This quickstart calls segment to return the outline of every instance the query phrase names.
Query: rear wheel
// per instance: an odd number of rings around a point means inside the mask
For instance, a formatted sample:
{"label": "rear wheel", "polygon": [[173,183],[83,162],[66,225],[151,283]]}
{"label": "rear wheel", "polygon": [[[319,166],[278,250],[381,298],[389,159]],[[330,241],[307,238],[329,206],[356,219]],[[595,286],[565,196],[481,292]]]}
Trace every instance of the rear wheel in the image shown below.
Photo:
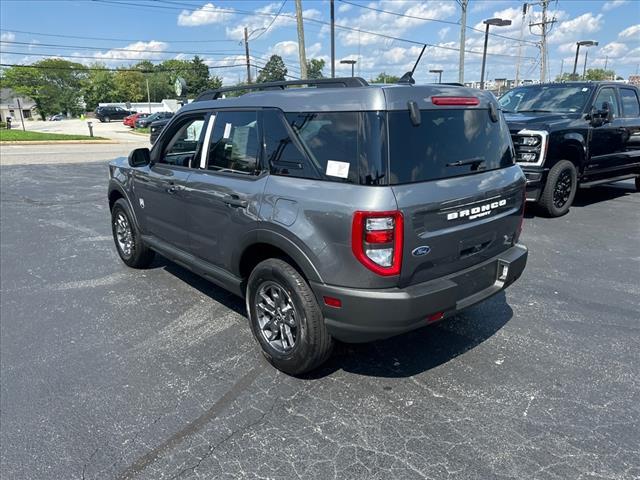
{"label": "rear wheel", "polygon": [[154,257],[154,252],[144,245],[140,234],[132,220],[132,216],[129,209],[127,202],[121,198],[116,201],[112,209],[112,231],[118,254],[125,264],[133,268],[145,268],[149,266]]}
{"label": "rear wheel", "polygon": [[635,177],[635,183],[636,191],[640,191],[640,176],[636,176],[638,177]]}
{"label": "rear wheel", "polygon": [[548,216],[555,217],[561,216],[567,213],[575,197],[577,189],[577,172],[575,166],[569,160],[560,160],[549,172],[540,201],[540,205]]}
{"label": "rear wheel", "polygon": [[107,115],[104,119],[105,122],[109,123],[110,121],[110,117],[108,116]]}
{"label": "rear wheel", "polygon": [[247,310],[253,335],[262,348],[262,352],[270,363],[280,370],[291,375],[298,375],[309,371],[317,367],[327,360],[332,351],[333,341],[326,328],[321,310],[306,280],[288,262],[274,258],[263,261],[256,266],[249,277],[246,296]]}

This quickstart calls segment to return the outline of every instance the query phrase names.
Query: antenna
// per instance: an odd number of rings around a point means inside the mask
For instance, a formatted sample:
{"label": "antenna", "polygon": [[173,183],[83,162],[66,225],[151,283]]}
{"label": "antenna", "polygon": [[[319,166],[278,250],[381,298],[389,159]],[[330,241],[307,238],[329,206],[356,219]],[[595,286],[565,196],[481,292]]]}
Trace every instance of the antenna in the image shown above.
{"label": "antenna", "polygon": [[414,65],[412,70],[410,72],[406,72],[400,79],[397,83],[404,83],[415,84],[415,80],[413,79],[413,75],[418,65],[425,50],[427,45],[425,43]]}

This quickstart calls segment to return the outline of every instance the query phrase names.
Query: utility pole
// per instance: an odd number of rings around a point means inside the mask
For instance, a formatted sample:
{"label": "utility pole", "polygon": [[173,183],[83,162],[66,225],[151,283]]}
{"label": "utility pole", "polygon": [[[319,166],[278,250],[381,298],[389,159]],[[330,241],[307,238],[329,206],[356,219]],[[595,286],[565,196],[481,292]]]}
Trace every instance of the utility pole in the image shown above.
{"label": "utility pole", "polygon": [[548,31],[547,26],[557,22],[555,17],[550,20],[547,17],[547,11],[549,0],[541,0],[540,4],[542,7],[542,17],[541,22],[532,23],[528,24],[530,28],[536,26],[541,27],[541,34],[540,49],[541,53],[540,66],[540,82],[543,84],[546,78],[547,64],[547,39]]}
{"label": "utility pole", "polygon": [[564,63],[564,59],[561,60],[561,65],[559,78],[562,80],[563,70]]}
{"label": "utility pole", "polygon": [[522,45],[524,34],[524,28],[526,17],[528,7],[528,3],[524,3],[522,10],[522,16],[520,36],[520,42],[518,48],[518,54],[516,68],[515,83],[516,88],[519,84],[520,69],[521,61]]}
{"label": "utility pole", "polygon": [[302,12],[301,0],[295,0],[296,12],[297,25],[298,43],[299,59],[300,63],[301,79],[307,79],[307,67],[303,23]]}
{"label": "utility pole", "polygon": [[244,29],[245,57],[246,56],[247,79],[247,83],[251,84],[251,75],[250,58],[249,54],[248,35],[248,30],[246,26]]}
{"label": "utility pole", "polygon": [[459,83],[464,84],[464,63],[465,55],[466,33],[466,20],[467,12],[468,0],[457,0],[461,8],[461,16],[460,39],[459,64]]}
{"label": "utility pole", "polygon": [[149,82],[148,77],[145,78],[146,82],[146,85],[148,101],[148,105],[149,113],[151,114],[150,95]]}
{"label": "utility pole", "polygon": [[24,120],[23,113],[19,97],[16,97],[18,108],[20,115],[23,131],[26,131],[24,123]]}
{"label": "utility pole", "polygon": [[334,0],[330,0],[330,6],[331,28],[331,78],[335,78],[335,21],[334,4]]}

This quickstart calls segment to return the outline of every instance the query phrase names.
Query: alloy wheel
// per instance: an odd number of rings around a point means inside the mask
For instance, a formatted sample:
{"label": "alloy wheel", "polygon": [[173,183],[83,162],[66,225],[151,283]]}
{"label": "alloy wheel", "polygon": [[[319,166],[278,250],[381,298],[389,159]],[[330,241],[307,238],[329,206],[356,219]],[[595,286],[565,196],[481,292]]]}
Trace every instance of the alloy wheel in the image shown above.
{"label": "alloy wheel", "polygon": [[133,250],[133,235],[130,223],[124,213],[118,211],[115,220],[116,239],[120,250],[125,257],[131,257]]}
{"label": "alloy wheel", "polygon": [[265,341],[269,343],[271,347],[281,353],[288,353],[294,348],[298,336],[299,328],[298,323],[299,317],[291,297],[282,286],[272,281],[268,281],[261,285],[255,298],[254,302],[261,334]]}
{"label": "alloy wheel", "polygon": [[553,197],[553,202],[555,207],[560,209],[566,204],[570,197],[573,185],[571,171],[565,168],[560,174],[557,180],[554,188]]}

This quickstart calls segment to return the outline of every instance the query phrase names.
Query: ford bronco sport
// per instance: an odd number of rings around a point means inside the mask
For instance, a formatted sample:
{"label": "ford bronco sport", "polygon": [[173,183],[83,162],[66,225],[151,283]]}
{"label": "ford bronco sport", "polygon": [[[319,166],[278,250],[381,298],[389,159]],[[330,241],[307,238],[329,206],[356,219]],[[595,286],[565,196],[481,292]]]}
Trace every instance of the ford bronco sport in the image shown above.
{"label": "ford bronco sport", "polygon": [[518,87],[504,94],[499,100],[511,132],[516,151],[516,160],[523,169],[527,178],[527,200],[538,203],[548,216],[560,216],[568,211],[574,199],[578,187],[587,188],[596,185],[635,177],[636,189],[640,190],[640,95],[637,87],[617,82],[568,82]]}
{"label": "ford bronco sport", "polygon": [[245,299],[253,335],[270,363],[288,374],[301,374],[321,364],[330,354],[334,340],[361,342],[393,336],[441,320],[506,288],[523,273],[528,250],[518,243],[523,219],[525,176],[516,162],[508,128],[492,94],[450,85],[400,85],[370,86],[361,78],[345,78],[252,85],[239,88],[259,91],[232,98],[220,98],[232,87],[204,93],[179,111],[163,130],[151,150],[137,148],[128,157],[111,161],[108,194],[114,240],[121,259],[132,268],[148,267],[155,251]]}

